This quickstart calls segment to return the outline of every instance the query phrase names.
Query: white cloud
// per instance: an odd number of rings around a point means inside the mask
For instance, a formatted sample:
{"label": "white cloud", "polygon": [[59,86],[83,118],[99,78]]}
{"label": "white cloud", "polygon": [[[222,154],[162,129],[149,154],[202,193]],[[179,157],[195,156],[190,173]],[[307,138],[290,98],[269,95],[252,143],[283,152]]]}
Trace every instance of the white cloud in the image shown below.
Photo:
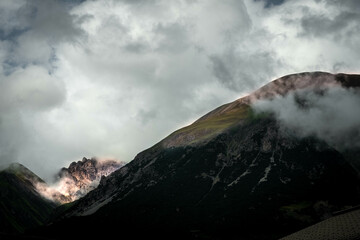
{"label": "white cloud", "polygon": [[299,90],[282,97],[279,96],[272,100],[263,100],[259,101],[254,104],[254,109],[259,112],[273,112],[281,124],[283,126],[301,137],[315,136],[325,141],[329,144],[339,149],[351,149],[360,147],[360,114],[358,107],[360,104],[360,95],[358,90],[352,89],[346,89],[339,87],[333,87],[324,91],[320,94],[308,89]]}

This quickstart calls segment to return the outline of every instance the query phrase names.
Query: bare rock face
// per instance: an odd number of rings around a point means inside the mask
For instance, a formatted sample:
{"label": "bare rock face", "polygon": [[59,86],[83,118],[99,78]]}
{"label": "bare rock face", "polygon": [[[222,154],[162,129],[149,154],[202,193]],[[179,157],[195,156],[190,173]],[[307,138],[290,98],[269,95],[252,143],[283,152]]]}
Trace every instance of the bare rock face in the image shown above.
{"label": "bare rock face", "polygon": [[99,185],[100,180],[125,165],[125,162],[121,162],[113,160],[99,160],[95,158],[88,159],[84,157],[81,161],[71,163],[68,168],[62,168],[56,176],[56,182],[50,185],[44,182],[36,183],[36,190],[44,197],[54,202],[59,205],[66,203],[72,202],[84,196]]}
{"label": "bare rock face", "polygon": [[126,164],[124,162],[120,162],[113,160],[98,160],[94,158],[88,159],[84,157],[81,161],[76,162],[72,162],[68,168],[62,168],[58,174],[58,182],[60,183],[61,189],[60,191],[64,193],[64,195],[69,196],[72,201],[76,200],[85,195],[90,191],[96,188],[98,185],[102,176],[107,176]]}

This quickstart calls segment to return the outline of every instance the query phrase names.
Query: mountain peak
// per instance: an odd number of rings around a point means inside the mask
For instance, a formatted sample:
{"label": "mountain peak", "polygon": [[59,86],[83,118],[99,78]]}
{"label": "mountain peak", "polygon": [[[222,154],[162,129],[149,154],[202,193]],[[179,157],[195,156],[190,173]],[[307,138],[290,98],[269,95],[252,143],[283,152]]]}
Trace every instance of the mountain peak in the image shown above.
{"label": "mountain peak", "polygon": [[25,180],[29,181],[29,183],[34,184],[34,187],[36,183],[44,183],[44,180],[42,179],[30,170],[23,165],[17,162],[10,164],[9,165],[4,171],[11,173],[15,175],[24,181]]}
{"label": "mountain peak", "polygon": [[245,97],[237,100],[243,103],[250,104],[258,100],[268,99],[272,98],[276,96],[283,96],[288,94],[296,90],[307,89],[318,90],[322,90],[337,86],[347,88],[360,86],[360,75],[352,74],[345,74],[341,73],[337,74],[333,74],[326,72],[304,72],[302,73],[292,74],[276,79],[257,90]]}
{"label": "mountain peak", "polygon": [[325,72],[305,72],[301,73],[288,75],[272,81],[259,89],[244,97],[227,104],[221,106],[203,116],[190,125],[176,131],[160,142],[160,146],[167,148],[174,147],[183,146],[191,144],[202,144],[224,132],[240,124],[244,123],[252,114],[251,104],[259,100],[271,99],[277,96],[283,96],[297,90],[307,89],[318,90],[324,90],[336,86],[348,88],[353,87],[360,87],[360,75],[337,74],[333,74]]}
{"label": "mountain peak", "polygon": [[103,176],[107,176],[121,167],[125,165],[125,163],[114,160],[104,159],[106,160],[99,160],[95,158],[89,158],[83,157],[81,161],[73,162],[70,164],[68,168],[63,167],[57,175],[57,182],[56,184],[60,190],[60,192],[69,197],[71,201],[73,201],[83,196],[90,191],[95,188],[96,188],[100,181]]}
{"label": "mountain peak", "polygon": [[6,169],[7,171],[14,172],[24,172],[31,171],[23,165],[17,162],[13,162],[15,163],[10,163]]}

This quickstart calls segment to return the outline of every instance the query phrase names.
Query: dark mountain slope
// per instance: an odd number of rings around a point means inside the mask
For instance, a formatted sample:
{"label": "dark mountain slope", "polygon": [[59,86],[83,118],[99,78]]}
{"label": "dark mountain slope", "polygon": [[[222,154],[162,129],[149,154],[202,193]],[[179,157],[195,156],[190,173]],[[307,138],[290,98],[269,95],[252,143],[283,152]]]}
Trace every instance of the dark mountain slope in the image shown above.
{"label": "dark mountain slope", "polygon": [[57,212],[72,204],[61,206],[61,204],[70,202],[75,198],[77,199],[93,189],[98,185],[102,176],[106,176],[126,163],[118,162],[111,160],[105,160],[89,159],[83,158],[83,161],[74,162],[67,168],[62,168],[58,175],[58,180],[56,184],[50,186],[38,176],[22,165],[17,163],[12,164],[7,168],[0,172],[0,238],[15,236],[16,238],[25,236],[18,235],[28,229],[35,228],[48,222],[50,218],[57,215]]}
{"label": "dark mountain slope", "polygon": [[[343,155],[324,142],[314,137],[300,139],[291,132],[283,130],[271,114],[258,115],[253,112],[250,103],[260,98],[270,98],[278,94],[285,94],[296,89],[310,88],[315,91],[335,85],[346,83],[346,87],[357,86],[359,77],[321,73],[307,73],[289,76],[276,80],[250,95],[212,111],[191,125],[177,131],[153,147],[137,155],[134,160],[101,181],[99,187],[72,205],[63,215],[59,222],[40,230],[46,235],[63,237],[61,229],[65,228],[81,236],[89,234],[111,235],[119,225],[122,229],[122,236],[145,236],[152,234],[159,238],[179,237],[211,239],[275,239],[331,216],[332,212],[356,205],[360,202],[359,181],[356,171],[348,164]],[[84,227],[99,231],[88,233],[76,230]]]}
{"label": "dark mountain slope", "polygon": [[45,182],[21,164],[12,164],[10,167],[0,172],[0,232],[11,233],[19,233],[29,228],[33,228],[41,225],[47,221],[51,213],[55,209],[56,204],[45,199],[41,196],[39,194],[36,190],[35,183],[43,183]]}

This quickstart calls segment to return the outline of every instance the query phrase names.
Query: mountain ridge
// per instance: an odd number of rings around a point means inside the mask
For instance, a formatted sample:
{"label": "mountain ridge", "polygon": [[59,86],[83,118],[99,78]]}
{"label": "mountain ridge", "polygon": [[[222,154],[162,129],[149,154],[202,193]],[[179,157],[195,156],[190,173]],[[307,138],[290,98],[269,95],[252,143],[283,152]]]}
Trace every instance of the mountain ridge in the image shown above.
{"label": "mountain ridge", "polygon": [[[235,126],[239,122],[248,117],[252,114],[250,105],[256,101],[266,99],[271,99],[278,95],[283,96],[296,90],[310,88],[320,90],[335,86],[341,86],[347,88],[356,87],[360,87],[360,84],[358,80],[358,75],[352,74],[351,75],[342,73],[334,74],[323,72],[305,72],[301,73],[287,75],[274,80],[246,96],[229,103],[220,106],[204,115],[188,126],[179,129],[158,143],[166,147],[180,146],[188,144],[206,142],[206,140],[220,133],[225,130]],[[190,131],[192,134],[185,134]]]}
{"label": "mountain ridge", "polygon": [[57,177],[57,182],[62,185],[62,189],[69,197],[69,201],[64,201],[61,203],[66,203],[74,201],[82,197],[92,190],[96,188],[99,183],[100,179],[107,176],[121,167],[126,163],[113,160],[105,159],[107,160],[99,160],[95,158],[87,159],[85,156],[81,161],[73,162],[70,164],[68,168],[64,167],[58,172]]}
{"label": "mountain ridge", "polygon": [[[278,238],[329,216],[336,211],[359,203],[359,180],[358,175],[341,154],[325,142],[313,137],[299,138],[279,127],[278,123],[272,114],[258,114],[253,112],[249,103],[250,99],[270,98],[296,89],[288,80],[296,82],[304,78],[311,85],[300,83],[301,88],[309,88],[314,91],[322,90],[334,86],[359,87],[360,75],[331,74],[318,72],[290,75],[276,80],[254,92],[253,96],[224,105],[205,115],[192,124],[173,133],[152,147],[140,153],[128,164],[101,180],[99,186],[66,210],[55,225],[47,231],[57,231],[56,227],[72,221],[89,224],[95,219],[102,219],[102,227],[113,226],[113,222],[120,222],[131,229],[141,226],[145,229],[153,229],[155,236],[165,230],[159,226],[166,226],[171,233],[180,232],[191,237],[199,236],[216,239],[220,233],[226,230],[232,237],[236,236],[236,228],[240,226],[244,239],[262,239],[266,236],[271,239]],[[260,233],[250,224],[256,224],[264,233]]]}

